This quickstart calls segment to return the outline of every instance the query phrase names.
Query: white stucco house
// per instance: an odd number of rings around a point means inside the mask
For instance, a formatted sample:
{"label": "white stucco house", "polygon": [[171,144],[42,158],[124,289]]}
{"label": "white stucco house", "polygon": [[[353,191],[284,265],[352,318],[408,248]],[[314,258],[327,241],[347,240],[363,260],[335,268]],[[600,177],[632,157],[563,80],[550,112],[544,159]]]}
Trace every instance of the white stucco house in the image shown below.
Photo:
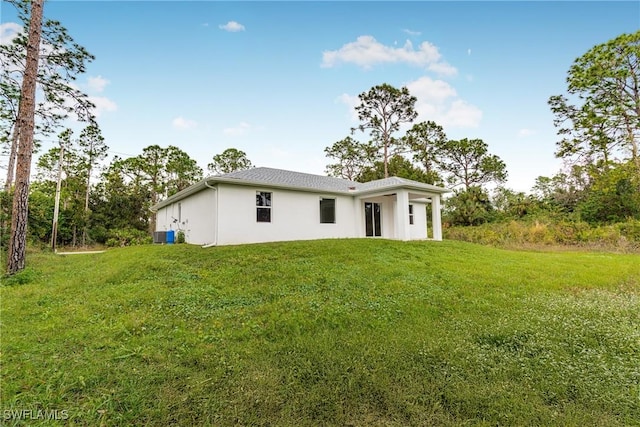
{"label": "white stucco house", "polygon": [[[363,183],[337,178],[262,167],[206,178],[159,203],[152,208],[156,215],[156,231],[184,231],[186,243],[205,245],[223,245],[264,242],[334,238],[376,237],[401,240],[442,239],[441,214],[441,198],[447,189],[410,180],[394,177]],[[427,225],[427,208],[431,213],[431,225]]]}

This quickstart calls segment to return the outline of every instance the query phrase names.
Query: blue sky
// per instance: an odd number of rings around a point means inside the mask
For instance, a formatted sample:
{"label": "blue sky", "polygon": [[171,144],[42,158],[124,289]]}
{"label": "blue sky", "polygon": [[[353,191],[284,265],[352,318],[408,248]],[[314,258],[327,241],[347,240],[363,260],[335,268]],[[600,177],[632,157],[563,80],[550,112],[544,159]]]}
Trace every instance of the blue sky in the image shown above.
{"label": "blue sky", "polygon": [[[640,2],[372,2],[63,1],[49,0],[45,5],[45,16],[61,21],[79,43],[97,57],[77,83],[99,105],[99,124],[113,155],[136,156],[148,145],[177,145],[205,168],[213,156],[231,147],[243,150],[255,165],[322,174],[328,161],[323,149],[348,135],[351,127],[357,125],[353,111],[357,95],[381,83],[407,87],[418,100],[419,121],[432,120],[443,126],[449,138],[482,138],[507,165],[510,188],[529,192],[537,176],[557,173],[562,163],[553,156],[557,138],[547,103],[549,96],[565,92],[567,71],[574,60],[595,45],[640,28]],[[5,36],[16,17],[12,7],[3,2],[0,12]],[[365,141],[368,135],[358,133],[354,136]]]}

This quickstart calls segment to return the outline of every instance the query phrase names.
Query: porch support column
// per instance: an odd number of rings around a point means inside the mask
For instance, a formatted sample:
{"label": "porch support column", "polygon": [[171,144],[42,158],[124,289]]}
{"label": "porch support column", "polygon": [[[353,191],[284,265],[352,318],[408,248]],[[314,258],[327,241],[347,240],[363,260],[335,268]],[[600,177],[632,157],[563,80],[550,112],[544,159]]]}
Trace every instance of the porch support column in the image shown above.
{"label": "porch support column", "polygon": [[409,198],[408,191],[399,189],[396,194],[395,224],[395,238],[404,241],[410,240],[409,217]]}
{"label": "porch support column", "polygon": [[435,194],[431,196],[432,218],[433,240],[440,241],[442,240],[442,231],[441,208],[441,204],[440,202],[441,198],[441,194]]}
{"label": "porch support column", "polygon": [[364,226],[364,212],[363,205],[364,201],[360,198],[354,197],[354,204],[355,202],[354,210],[355,214],[354,223],[354,233],[353,237],[365,237]]}

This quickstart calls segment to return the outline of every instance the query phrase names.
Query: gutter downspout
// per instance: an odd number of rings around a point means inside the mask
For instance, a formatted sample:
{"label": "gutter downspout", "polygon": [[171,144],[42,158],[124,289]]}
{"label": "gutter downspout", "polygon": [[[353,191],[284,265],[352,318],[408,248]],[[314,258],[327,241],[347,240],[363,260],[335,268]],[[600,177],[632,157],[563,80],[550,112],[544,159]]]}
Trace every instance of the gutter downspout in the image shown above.
{"label": "gutter downspout", "polygon": [[218,212],[219,208],[218,199],[219,201],[218,195],[219,193],[217,187],[209,185],[209,184],[205,179],[204,183],[206,187],[215,191],[215,196],[216,200],[215,205],[215,209],[214,232],[215,236],[213,242],[205,244],[200,247],[204,248],[209,248],[217,245],[218,235]]}

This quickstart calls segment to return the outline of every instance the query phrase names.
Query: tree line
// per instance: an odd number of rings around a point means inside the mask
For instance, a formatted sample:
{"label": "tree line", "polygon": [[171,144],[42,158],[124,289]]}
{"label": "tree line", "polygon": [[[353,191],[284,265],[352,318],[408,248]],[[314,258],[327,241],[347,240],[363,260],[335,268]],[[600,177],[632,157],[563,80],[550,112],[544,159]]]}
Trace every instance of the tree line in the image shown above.
{"label": "tree line", "polygon": [[[568,72],[566,94],[551,96],[548,101],[559,138],[555,155],[565,161],[565,167],[552,177],[539,176],[529,193],[516,192],[502,186],[507,177],[506,165],[499,157],[490,153],[487,143],[479,139],[467,138],[456,140],[448,139],[442,127],[432,121],[413,123],[417,116],[414,106],[416,100],[405,87],[398,89],[385,83],[359,95],[360,104],[356,108],[360,125],[352,129],[350,135],[326,148],[324,153],[333,161],[325,171],[330,175],[363,182],[393,175],[427,183],[450,186],[455,192],[445,202],[444,220],[450,225],[475,225],[487,222],[536,216],[585,221],[594,224],[640,219],[640,159],[638,149],[640,134],[640,32],[625,34],[593,48],[575,60]],[[352,137],[358,131],[369,132],[369,141],[361,142]],[[496,184],[492,192],[487,188],[489,183]]]}
{"label": "tree line", "polygon": [[[508,175],[506,165],[497,155],[490,153],[488,144],[477,138],[453,140],[447,138],[443,127],[432,121],[415,123],[400,136],[401,124],[412,124],[418,115],[415,109],[416,98],[411,95],[406,87],[399,89],[386,83],[359,94],[360,103],[356,108],[360,122],[359,126],[351,129],[351,135],[325,148],[325,154],[335,162],[327,166],[326,171],[329,175],[362,182],[396,176],[430,184],[454,187],[454,196],[446,200],[450,219],[455,223],[472,224],[478,221],[477,207],[487,207],[488,197],[484,188],[489,183],[501,184],[505,182]],[[358,131],[368,132],[370,139],[365,142],[358,141],[351,136]],[[469,208],[474,206],[473,213]]]}
{"label": "tree line", "polygon": [[[640,219],[640,162],[637,143],[640,137],[640,32],[625,34],[593,48],[576,60],[568,72],[566,94],[550,96],[549,103],[559,135],[555,156],[565,159],[567,166],[552,177],[539,177],[530,193],[516,192],[504,187],[508,174],[506,165],[482,139],[470,137],[457,140],[448,139],[442,126],[432,121],[416,122],[415,99],[405,86],[399,89],[385,83],[359,94],[360,104],[355,108],[360,122],[343,138],[323,150],[329,161],[326,174],[362,182],[394,176],[454,188],[454,194],[446,200],[444,218],[450,225],[475,225],[492,221],[524,218],[534,215],[579,219],[595,223]],[[93,244],[123,245],[149,241],[156,225],[150,206],[202,179],[204,173],[195,160],[177,146],[150,145],[133,157],[107,160],[109,148],[101,132],[90,99],[72,83],[94,58],[84,47],[78,45],[59,22],[43,18],[38,24],[42,41],[36,48],[38,60],[33,78],[40,98],[31,100],[33,128],[23,125],[28,97],[24,89],[27,72],[33,13],[28,7],[40,3],[12,0],[25,29],[9,43],[0,45],[0,146],[9,159],[5,188],[0,193],[0,243],[6,248],[20,220],[23,234],[35,243],[79,246]],[[220,174],[253,167],[246,154],[234,147],[212,157],[207,173]],[[40,154],[40,139],[57,135],[57,145]],[[71,119],[83,125],[77,134],[64,126]],[[35,174],[31,174],[31,156],[36,153]],[[55,234],[53,224],[55,210],[59,213]],[[355,135],[366,135],[366,141],[359,141]]]}
{"label": "tree line", "polygon": [[[97,244],[116,246],[148,242],[155,228],[155,218],[150,209],[153,205],[203,179],[204,172],[193,158],[180,148],[172,145],[164,147],[153,145],[143,148],[140,154],[127,158],[115,156],[106,164],[101,163],[106,159],[109,148],[105,142],[98,127],[90,124],[76,138],[69,128],[58,135],[59,144],[40,155],[35,162],[35,177],[30,189],[29,236],[34,243],[51,244],[56,187],[60,181],[58,229],[55,244],[67,246],[83,246]],[[214,156],[208,167],[209,174],[223,173],[252,166],[244,152],[232,148]],[[4,191],[0,218],[6,231],[10,213],[8,209],[11,192]]]}

